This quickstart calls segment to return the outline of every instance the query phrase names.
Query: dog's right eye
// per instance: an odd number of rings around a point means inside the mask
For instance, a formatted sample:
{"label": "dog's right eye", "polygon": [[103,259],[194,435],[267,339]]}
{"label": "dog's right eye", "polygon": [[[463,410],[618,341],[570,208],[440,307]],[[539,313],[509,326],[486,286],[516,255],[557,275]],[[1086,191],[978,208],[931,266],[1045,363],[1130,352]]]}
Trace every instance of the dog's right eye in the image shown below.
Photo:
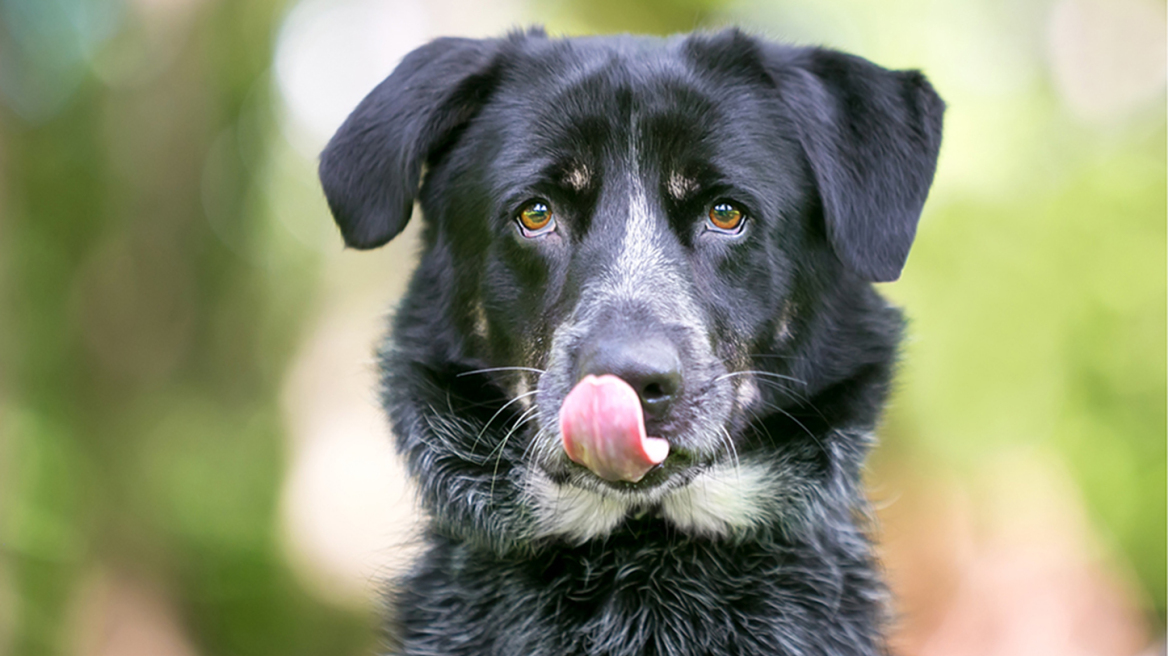
{"label": "dog's right eye", "polygon": [[544,201],[532,201],[523,207],[517,215],[517,221],[525,237],[537,237],[552,231],[555,227],[554,217],[551,209]]}
{"label": "dog's right eye", "polygon": [[727,234],[736,234],[741,232],[746,215],[744,211],[736,204],[723,200],[711,207],[708,213],[709,225],[714,231]]}

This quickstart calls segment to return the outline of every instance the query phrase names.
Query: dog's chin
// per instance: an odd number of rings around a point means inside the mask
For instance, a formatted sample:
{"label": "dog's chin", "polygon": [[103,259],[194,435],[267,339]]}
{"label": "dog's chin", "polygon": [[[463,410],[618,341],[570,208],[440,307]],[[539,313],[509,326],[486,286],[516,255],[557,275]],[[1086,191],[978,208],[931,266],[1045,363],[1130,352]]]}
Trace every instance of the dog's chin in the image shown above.
{"label": "dog's chin", "polygon": [[671,455],[667,460],[651,469],[637,482],[605,480],[582,466],[568,461],[556,473],[548,472],[550,478],[562,485],[568,485],[618,499],[622,499],[635,506],[644,506],[658,503],[663,496],[688,484],[702,468],[676,459]]}
{"label": "dog's chin", "polygon": [[769,486],[772,478],[769,466],[760,463],[738,462],[728,456],[695,463],[690,457],[679,454],[650,471],[637,483],[606,481],[584,468],[565,459],[549,467],[535,466],[530,470],[527,486],[528,496],[536,513],[537,537],[556,537],[579,543],[608,536],[630,517],[657,516],[674,528],[695,537],[719,539],[740,535],[759,526],[776,508],[776,498]]}

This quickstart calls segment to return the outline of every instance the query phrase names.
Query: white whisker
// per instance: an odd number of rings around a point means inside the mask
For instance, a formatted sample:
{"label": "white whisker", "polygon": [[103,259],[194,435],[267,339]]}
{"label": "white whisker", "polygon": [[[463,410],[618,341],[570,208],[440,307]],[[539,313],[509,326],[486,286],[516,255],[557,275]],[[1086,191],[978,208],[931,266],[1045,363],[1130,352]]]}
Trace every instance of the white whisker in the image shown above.
{"label": "white whisker", "polygon": [[508,367],[497,367],[478,369],[459,373],[455,377],[460,377],[477,374],[501,371],[524,371],[542,374],[546,373],[546,371],[542,369],[526,367]]}
{"label": "white whisker", "polygon": [[486,456],[488,459],[497,452],[496,463],[492,475],[489,497],[493,500],[493,493],[503,453],[503,449],[513,434],[523,425],[528,421],[536,416],[538,410],[538,406],[534,406],[526,411],[519,417],[494,450]]}
{"label": "white whisker", "polygon": [[471,454],[477,447],[477,445],[493,421],[509,406],[526,397],[536,394],[539,390],[533,390],[519,395],[509,401],[499,408],[490,419],[486,422],[478,433],[471,447]]}
{"label": "white whisker", "polygon": [[807,382],[801,379],[776,373],[753,370],[746,370],[742,371],[736,371],[721,375],[715,378],[715,381],[720,381],[732,377],[742,375],[753,375],[774,378],[794,382],[806,386]]}

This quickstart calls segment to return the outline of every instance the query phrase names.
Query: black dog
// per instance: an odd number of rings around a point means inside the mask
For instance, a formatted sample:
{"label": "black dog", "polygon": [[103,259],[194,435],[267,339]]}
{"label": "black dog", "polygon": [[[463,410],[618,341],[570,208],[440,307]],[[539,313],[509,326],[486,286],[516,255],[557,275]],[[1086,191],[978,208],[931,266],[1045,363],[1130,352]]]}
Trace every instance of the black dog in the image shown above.
{"label": "black dog", "polygon": [[417,195],[425,217],[424,250],[382,355],[384,401],[428,519],[425,552],[394,593],[391,632],[402,654],[584,655],[701,654],[882,654],[886,596],[869,543],[860,470],[890,382],[903,320],[869,285],[899,277],[935,170],[944,104],[918,72],[894,72],[831,50],[778,46],[733,31],[662,39],[625,36],[555,40],[536,30],[498,40],[439,39],[414,51],[354,111],[322,154],[320,173],[329,204],[348,245],[364,249],[382,245],[403,230]]}

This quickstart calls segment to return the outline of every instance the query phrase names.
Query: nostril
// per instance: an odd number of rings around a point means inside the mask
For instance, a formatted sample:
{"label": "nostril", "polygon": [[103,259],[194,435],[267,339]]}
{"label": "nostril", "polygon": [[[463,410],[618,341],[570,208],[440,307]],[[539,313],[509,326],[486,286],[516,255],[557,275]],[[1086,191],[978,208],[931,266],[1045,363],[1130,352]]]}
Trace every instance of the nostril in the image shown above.
{"label": "nostril", "polygon": [[670,396],[664,389],[660,383],[652,382],[647,385],[642,391],[641,396],[643,401],[650,402],[661,400],[663,397]]}
{"label": "nostril", "polygon": [[624,380],[637,392],[647,419],[658,421],[665,419],[671,405],[681,393],[682,381],[680,357],[676,348],[668,340],[653,336],[637,338],[606,336],[588,344],[582,351],[577,372],[577,381],[588,375],[612,374]]}
{"label": "nostril", "polygon": [[646,413],[659,419],[666,411],[678,393],[680,385],[680,375],[673,371],[650,377],[641,384],[639,391],[639,395]]}

